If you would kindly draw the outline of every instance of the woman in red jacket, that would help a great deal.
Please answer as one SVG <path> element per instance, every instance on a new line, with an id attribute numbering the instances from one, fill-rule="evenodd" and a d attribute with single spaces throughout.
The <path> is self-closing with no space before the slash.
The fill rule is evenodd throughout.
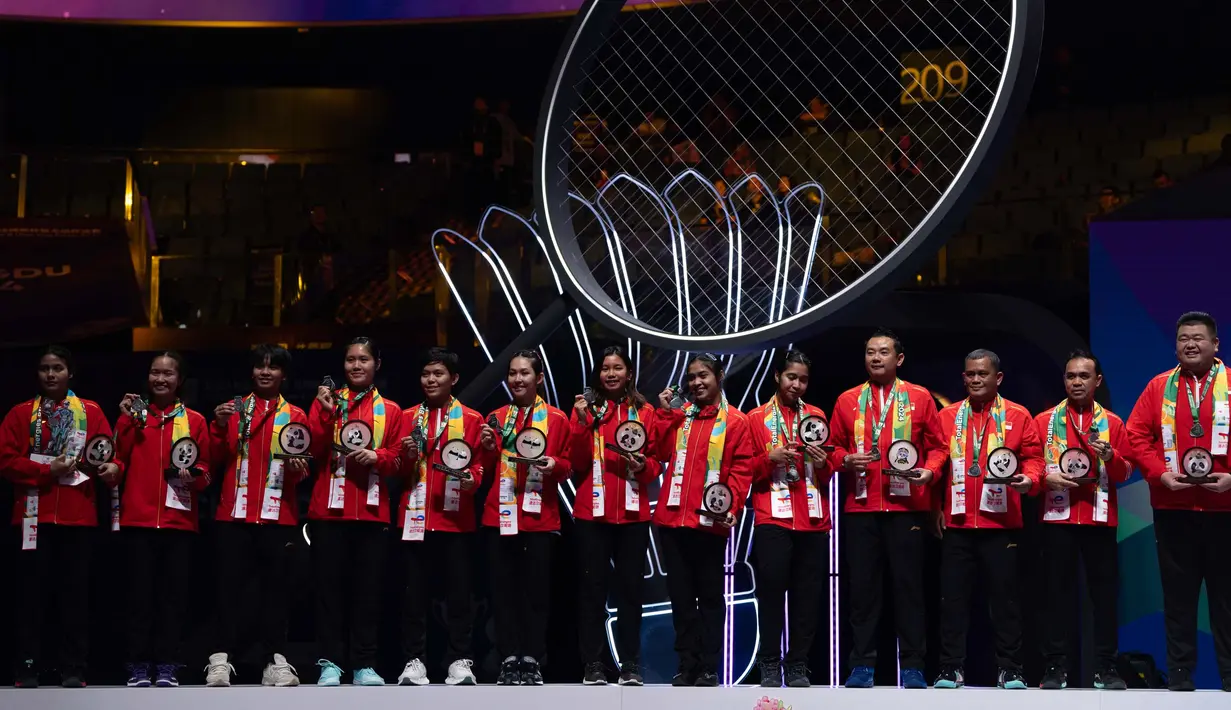
<path id="1" fill-rule="evenodd" d="M 183 358 L 170 350 L 155 356 L 148 374 L 149 400 L 129 393 L 121 401 L 116 441 L 122 486 L 120 516 L 129 568 L 129 592 L 128 599 L 129 687 L 148 687 L 151 683 L 149 659 L 158 661 L 155 683 L 160 687 L 178 687 L 179 647 L 186 607 L 187 591 L 198 524 L 198 496 L 210 483 L 208 428 L 203 417 L 180 402 L 179 393 L 183 378 Z M 196 462 L 189 461 L 195 447 Z M 159 628 L 154 635 L 155 618 Z"/>
<path id="2" fill-rule="evenodd" d="M 756 561 L 758 612 L 761 643 L 759 661 L 762 687 L 780 687 L 784 681 L 789 688 L 810 686 L 806 662 L 819 622 L 821 599 L 827 577 L 828 542 L 826 532 L 831 529 L 827 484 L 833 472 L 821 447 L 800 442 L 800 420 L 811 416 L 825 420 L 824 411 L 801 400 L 808 390 L 811 362 L 803 352 L 789 349 L 773 369 L 777 390 L 772 400 L 747 414 L 757 460 L 752 489 L 752 503 L 755 514 L 754 556 Z M 785 659 L 780 654 L 788 589 L 790 602 L 788 645 Z"/>
<path id="3" fill-rule="evenodd" d="M 16 557 L 15 578 L 21 581 L 17 598 L 16 633 L 19 664 L 15 672 L 16 688 L 38 687 L 38 674 L 45 659 L 42 649 L 45 613 L 54 609 L 58 618 L 58 662 L 63 687 L 83 687 L 88 642 L 89 568 L 93 538 L 97 524 L 94 475 L 114 487 L 119 469 L 115 462 L 107 463 L 94 470 L 78 463 L 86 444 L 98 436 L 111 437 L 111 428 L 97 403 L 79 398 L 70 388 L 74 362 L 68 349 L 54 345 L 46 348 L 38 363 L 38 396 L 13 407 L 0 425 L 0 476 L 13 484 L 15 497 L 12 521 L 19 533 L 19 552 Z"/>
<path id="4" fill-rule="evenodd" d="M 492 413 L 480 431 L 485 470 L 492 472 L 494 482 L 486 498 L 481 524 L 489 530 L 489 558 L 497 651 L 504 658 L 497 682 L 501 685 L 542 685 L 539 660 L 545 656 L 552 546 L 560 528 L 558 484 L 569 477 L 571 471 L 568 456 L 568 417 L 560 410 L 547 404 L 537 392 L 543 381 L 542 360 L 538 353 L 530 350 L 517 352 L 510 361 L 506 383 L 514 401 Z M 509 459 L 520 457 L 540 460 L 534 465 Z"/>
<path id="5" fill-rule="evenodd" d="M 402 639 L 406 665 L 398 680 L 399 685 L 425 685 L 429 683 L 426 665 L 427 623 L 433 575 L 441 578 L 448 633 L 446 685 L 474 685 L 471 643 L 473 629 L 472 588 L 476 520 L 473 497 L 485 473 L 477 461 L 482 415 L 460 403 L 452 393 L 459 379 L 457 354 L 442 348 L 430 348 L 419 373 L 425 401 L 403 412 L 403 471 L 406 478 L 397 519 L 406 563 L 406 579 L 402 615 Z M 453 455 L 469 451 L 471 458 L 467 465 Z M 436 468 L 442 466 L 465 475 L 454 475 Z"/>
<path id="6" fill-rule="evenodd" d="M 723 582 L 729 531 L 735 525 L 748 494 L 755 462 L 747 416 L 728 404 L 722 391 L 724 372 L 721 361 L 713 354 L 694 355 L 688 364 L 686 379 L 693 401 L 676 410 L 671 407 L 674 392 L 669 388 L 660 394 L 658 453 L 668 467 L 652 522 L 659 527 L 676 638 L 674 646 L 679 657 L 679 668 L 671 683 L 676 686 L 716 686 L 724 615 Z M 728 486 L 731 504 L 725 517 L 716 518 L 701 513 L 707 488 L 719 482 Z"/>
<path id="7" fill-rule="evenodd" d="M 582 394 L 575 398 L 569 445 L 571 467 L 580 477 L 574 513 L 582 577 L 579 610 L 579 637 L 582 660 L 585 665 L 584 685 L 605 684 L 606 606 L 614 566 L 614 591 L 617 602 L 616 639 L 621 685 L 641 685 L 643 681 L 639 664 L 642 611 L 641 587 L 648 544 L 650 516 L 648 486 L 662 472 L 654 453 L 655 412 L 636 388 L 634 367 L 620 346 L 606 348 L 591 377 L 592 403 Z M 635 453 L 621 453 L 620 435 L 631 436 L 625 447 L 641 446 Z"/>
<path id="8" fill-rule="evenodd" d="M 368 337 L 353 339 L 345 354 L 346 387 L 334 392 L 328 384 L 321 384 L 308 416 L 317 470 L 309 508 L 312 561 L 315 580 L 317 640 L 321 650 L 319 686 L 339 686 L 342 671 L 335 661 L 349 659 L 353 685 L 384 685 L 384 680 L 375 671 L 387 533 L 390 517 L 389 480 L 399 475 L 402 410 L 394 401 L 383 398 L 373 382 L 381 363 L 379 351 Z M 349 627 L 349 657 L 346 633 Z"/>
<path id="9" fill-rule="evenodd" d="M 287 402 L 280 390 L 291 365 L 291 354 L 281 346 L 264 344 L 251 350 L 252 393 L 217 405 L 210 429 L 212 460 L 225 465 L 215 531 L 219 599 L 245 599 L 243 592 L 247 581 L 256 576 L 256 599 L 261 599 L 258 640 L 259 652 L 266 659 L 261 684 L 278 687 L 296 686 L 299 682 L 294 669 L 280 652 L 286 644 L 288 563 L 299 535 L 295 487 L 307 473 L 307 462 L 301 458 L 286 458 L 281 443 L 283 432 L 294 434 L 288 425 L 306 426 L 307 418 L 303 410 Z M 206 671 L 206 686 L 228 686 L 234 669 L 228 658 L 236 652 L 238 626 L 250 605 L 242 602 L 218 608 L 216 652 L 210 655 Z"/>

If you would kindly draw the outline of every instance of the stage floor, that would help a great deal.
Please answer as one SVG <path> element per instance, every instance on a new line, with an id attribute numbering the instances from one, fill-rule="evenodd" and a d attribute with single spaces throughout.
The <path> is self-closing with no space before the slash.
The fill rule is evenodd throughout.
<path id="1" fill-rule="evenodd" d="M 263 710 L 292 706 L 299 710 L 333 710 L 346 706 L 375 710 L 404 710 L 409 704 L 463 710 L 542 710 L 546 708 L 584 708 L 588 710 L 646 710 L 650 708 L 677 708 L 713 710 L 752 710 L 762 696 L 776 697 L 795 710 L 865 710 L 909 702 L 912 710 L 988 710 L 1036 710 L 1042 702 L 1051 710 L 1226 710 L 1230 697 L 1220 691 L 1173 693 L 1166 691 L 1101 691 L 1081 689 L 1056 691 L 968 688 L 958 691 L 933 690 L 915 691 L 887 688 L 853 690 L 825 688 L 771 690 L 754 687 L 704 689 L 655 686 L 632 688 L 557 685 L 534 688 L 482 686 L 466 688 L 439 687 L 359 687 L 317 688 L 313 686 L 285 689 L 240 686 L 224 688 L 135 689 L 104 687 L 75 690 L 44 688 L 34 690 L 0 689 L 0 707 L 4 710 L 237 710 Z"/>

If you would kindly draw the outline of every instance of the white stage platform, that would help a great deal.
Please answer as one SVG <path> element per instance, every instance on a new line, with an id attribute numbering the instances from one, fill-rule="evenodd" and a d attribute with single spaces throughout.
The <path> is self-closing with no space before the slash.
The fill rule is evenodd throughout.
<path id="1" fill-rule="evenodd" d="M 317 688 L 313 686 L 285 689 L 240 686 L 229 688 L 186 687 L 173 689 L 135 689 L 106 687 L 71 690 L 44 687 L 36 690 L 0 689 L 0 710 L 277 710 L 286 706 L 301 710 L 335 710 L 346 707 L 368 710 L 404 710 L 408 707 L 428 707 L 464 710 L 687 710 L 752 710 L 761 697 L 779 698 L 794 710 L 875 710 L 908 704 L 912 710 L 1035 710 L 1045 703 L 1049 710 L 1225 710 L 1231 706 L 1231 695 L 1216 690 L 1177 694 L 1166 691 L 1103 691 L 1076 689 L 1059 691 L 983 689 L 909 691 L 893 688 L 849 690 L 840 688 L 780 689 L 745 687 L 705 689 L 656 686 L 633 688 L 558 685 L 535 688 L 482 686 L 463 688 L 436 686 L 403 688 L 398 686 Z"/>

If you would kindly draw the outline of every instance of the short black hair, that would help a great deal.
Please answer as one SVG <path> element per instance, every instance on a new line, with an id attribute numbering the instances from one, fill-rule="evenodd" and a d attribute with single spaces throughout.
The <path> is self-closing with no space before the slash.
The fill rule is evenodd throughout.
<path id="1" fill-rule="evenodd" d="M 590 387 L 594 392 L 599 402 L 606 400 L 606 393 L 602 381 L 602 370 L 604 361 L 609 357 L 619 357 L 628 371 L 628 380 L 625 390 L 625 397 L 631 401 L 637 409 L 646 404 L 646 399 L 637 389 L 635 385 L 636 375 L 635 365 L 623 347 L 616 345 L 605 347 L 600 357 L 595 363 L 591 374 Z"/>
<path id="2" fill-rule="evenodd" d="M 1181 315 L 1177 322 L 1176 327 L 1177 335 L 1180 328 L 1184 326 L 1195 325 L 1203 325 L 1207 327 L 1210 332 L 1212 337 L 1217 337 L 1217 325 L 1215 320 L 1209 313 L 1200 311 L 1190 311 Z"/>
<path id="3" fill-rule="evenodd" d="M 980 348 L 970 352 L 965 358 L 965 361 L 984 359 L 988 359 L 993 367 L 995 372 L 1001 372 L 1001 362 L 999 356 L 995 353 L 987 349 Z"/>
<path id="4" fill-rule="evenodd" d="M 438 363 L 444 366 L 447 371 L 450 375 L 454 375 L 458 374 L 459 362 L 459 356 L 454 352 L 442 347 L 432 347 L 427 350 L 422 360 L 421 367 L 425 367 L 431 364 Z"/>
<path id="5" fill-rule="evenodd" d="M 515 352 L 510 359 L 510 364 L 514 359 L 523 358 L 529 360 L 534 374 L 538 375 L 543 373 L 543 368 L 541 355 L 535 350 L 529 349 Z"/>
<path id="6" fill-rule="evenodd" d="M 904 348 L 901 340 L 895 332 L 888 328 L 882 327 L 878 327 L 865 341 L 865 351 L 871 339 L 878 338 L 889 338 L 893 343 L 895 355 L 904 354 Z"/>
<path id="7" fill-rule="evenodd" d="M 254 347 L 251 352 L 251 365 L 254 369 L 263 366 L 267 361 L 269 366 L 282 370 L 285 374 L 289 374 L 292 363 L 292 357 L 289 351 L 280 345 L 274 344 L 261 344 Z"/>
<path id="8" fill-rule="evenodd" d="M 786 370 L 791 364 L 800 364 L 810 369 L 812 365 L 812 361 L 806 354 L 799 350 L 795 349 L 788 349 L 779 359 L 775 361 L 773 370 L 775 374 L 780 374 Z"/>
<path id="9" fill-rule="evenodd" d="M 722 378 L 724 374 L 724 367 L 721 360 L 718 355 L 711 353 L 699 353 L 692 356 L 688 361 L 686 365 L 686 369 L 691 366 L 694 362 L 700 362 L 711 370 L 714 374 L 716 378 Z"/>
<path id="10" fill-rule="evenodd" d="M 45 347 L 39 356 L 39 360 L 48 355 L 54 356 L 63 361 L 70 375 L 74 372 L 74 365 L 73 356 L 71 352 L 67 347 L 56 344 L 52 344 Z"/>
<path id="11" fill-rule="evenodd" d="M 376 360 L 380 360 L 381 356 L 380 351 L 375 342 L 372 338 L 364 336 L 360 336 L 351 340 L 347 345 L 347 349 L 352 346 L 359 346 L 366 347 L 372 357 Z"/>
<path id="12" fill-rule="evenodd" d="M 1101 363 L 1095 355 L 1089 351 L 1084 349 L 1075 349 L 1069 353 L 1065 363 L 1067 368 L 1068 363 L 1075 359 L 1086 359 L 1091 360 L 1094 364 L 1094 370 L 1096 375 L 1102 375 Z"/>

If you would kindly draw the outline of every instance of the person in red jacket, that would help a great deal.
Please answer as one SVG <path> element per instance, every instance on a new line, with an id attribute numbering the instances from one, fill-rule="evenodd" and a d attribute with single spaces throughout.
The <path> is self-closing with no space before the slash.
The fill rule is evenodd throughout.
<path id="1" fill-rule="evenodd" d="M 747 418 L 755 460 L 751 496 L 755 516 L 754 553 L 756 568 L 756 590 L 761 643 L 758 660 L 763 687 L 806 687 L 810 686 L 806 662 L 818 628 L 822 595 L 827 580 L 828 534 L 831 527 L 827 487 L 833 471 L 820 445 L 805 445 L 800 438 L 800 421 L 807 417 L 826 418 L 822 410 L 801 400 L 809 387 L 811 360 L 799 350 L 788 350 L 774 366 L 775 395 L 770 401 L 748 413 Z M 788 644 L 785 659 L 781 653 L 788 590 L 790 603 Z"/>
<path id="2" fill-rule="evenodd" d="M 476 521 L 474 495 L 485 473 L 478 460 L 482 416 L 454 398 L 453 389 L 459 380 L 457 354 L 442 348 L 430 348 L 424 359 L 419 380 L 426 400 L 403 413 L 403 474 L 406 479 L 397 518 L 406 561 L 406 581 L 402 614 L 402 644 L 407 661 L 398 685 L 425 685 L 429 683 L 426 666 L 427 634 L 427 614 L 432 590 L 428 580 L 441 577 L 448 635 L 446 657 L 448 685 L 475 685 L 471 647 L 473 615 L 471 602 Z M 439 467 L 463 472 L 462 477 L 442 471 Z M 469 463 L 455 458 L 470 453 Z"/>
<path id="3" fill-rule="evenodd" d="M 402 408 L 382 396 L 373 381 L 381 366 L 380 353 L 371 339 L 359 336 L 348 345 L 344 362 L 346 386 L 334 392 L 331 379 L 321 385 L 308 415 L 314 457 L 317 468 L 309 506 L 310 536 L 315 592 L 316 638 L 321 651 L 317 686 L 338 686 L 343 672 L 335 661 L 349 660 L 353 685 L 384 685 L 384 680 L 374 670 L 378 645 L 381 598 L 390 512 L 389 480 L 401 475 Z"/>
<path id="4" fill-rule="evenodd" d="M 15 620 L 18 661 L 14 684 L 20 688 L 36 688 L 43 660 L 43 636 L 47 611 L 56 610 L 59 664 L 63 688 L 83 688 L 88 642 L 91 550 L 97 522 L 94 476 L 113 486 L 118 478 L 119 465 L 111 461 L 94 470 L 81 462 L 86 445 L 98 436 L 111 437 L 112 430 L 100 407 L 92 401 L 80 399 L 70 388 L 73 371 L 73 357 L 65 347 L 53 345 L 45 349 L 38 363 L 38 396 L 13 407 L 0 425 L 0 476 L 13 484 L 15 496 L 12 520 L 19 537 L 14 579 L 19 579 Z"/>
<path id="5" fill-rule="evenodd" d="M 679 667 L 671 683 L 675 686 L 716 686 L 725 608 L 723 585 L 728 538 L 748 495 L 755 466 L 754 448 L 747 417 L 728 403 L 722 390 L 724 369 L 718 356 L 706 353 L 692 356 L 687 366 L 686 381 L 692 401 L 679 408 L 672 407 L 676 392 L 669 388 L 660 393 L 658 457 L 668 465 L 653 519 L 659 533 L 671 605 Z M 731 499 L 725 519 L 701 514 L 707 488 L 718 482 L 726 485 Z"/>
<path id="6" fill-rule="evenodd" d="M 943 409 L 939 415 L 943 440 L 948 441 L 950 474 L 938 488 L 943 514 L 936 529 L 942 535 L 940 653 L 941 672 L 934 685 L 938 688 L 961 688 L 964 684 L 964 665 L 971 593 L 980 566 L 988 595 L 999 670 L 997 685 L 1002 688 L 1026 689 L 1021 667 L 1022 616 L 1017 579 L 1017 534 L 1022 525 L 1020 496 L 1039 492 L 1043 469 L 1041 444 L 1028 410 L 998 394 L 1003 377 L 999 356 L 981 348 L 966 356 L 963 377 L 968 397 Z M 1006 448 L 1015 453 L 1016 473 L 1004 483 L 985 478 L 990 472 L 1007 473 L 1014 457 L 1005 452 Z"/>
<path id="7" fill-rule="evenodd" d="M 537 352 L 529 350 L 516 352 L 510 360 L 506 383 L 514 401 L 491 413 L 481 429 L 484 469 L 492 472 L 493 482 L 485 501 L 481 524 L 488 529 L 488 547 L 497 652 L 504 658 L 496 682 L 501 685 L 539 685 L 543 683 L 539 662 L 546 654 L 546 630 L 548 619 L 552 549 L 560 527 L 558 484 L 568 479 L 571 472 L 568 454 L 568 417 L 560 410 L 545 403 L 538 391 L 543 381 L 542 358 Z M 509 460 L 511 456 L 542 460 L 537 465 Z"/>
<path id="8" fill-rule="evenodd" d="M 1196 688 L 1191 677 L 1197 663 L 1197 618 L 1201 584 L 1206 582 L 1211 630 L 1223 689 L 1231 692 L 1231 566 L 1228 562 L 1227 541 L 1231 539 L 1231 458 L 1228 454 L 1228 439 L 1231 434 L 1231 391 L 1226 365 L 1216 357 L 1219 345 L 1216 322 L 1208 313 L 1192 312 L 1182 315 L 1177 324 L 1176 345 L 1177 367 L 1155 376 L 1138 399 L 1127 423 L 1128 436 L 1135 458 L 1150 489 L 1162 589 L 1167 645 L 1169 689 L 1188 692 Z M 1182 481 L 1184 453 L 1197 446 L 1205 449 L 1214 457 L 1209 482 L 1196 485 Z"/>
<path id="9" fill-rule="evenodd" d="M 269 344 L 256 346 L 251 352 L 252 393 L 217 405 L 210 431 L 211 461 L 225 466 L 214 534 L 220 599 L 240 598 L 248 580 L 256 575 L 257 599 L 284 600 L 289 596 L 289 561 L 299 535 L 295 486 L 308 474 L 307 462 L 301 458 L 286 458 L 280 441 L 289 424 L 306 425 L 307 417 L 301 408 L 289 404 L 281 394 L 282 384 L 291 367 L 291 355 L 284 347 Z M 286 643 L 288 603 L 271 601 L 260 606 L 258 648 L 267 661 L 262 674 L 262 685 L 280 687 L 299 685 L 295 670 L 280 651 Z M 247 604 L 221 606 L 216 623 L 216 652 L 210 655 L 206 671 L 206 686 L 229 686 L 234 667 L 229 663 L 229 654 L 234 654 L 239 626 Z"/>
<path id="10" fill-rule="evenodd" d="M 882 612 L 884 571 L 887 563 L 893 592 L 894 621 L 898 638 L 901 687 L 916 689 L 928 687 L 923 672 L 926 647 L 926 616 L 924 606 L 924 536 L 934 504 L 933 489 L 946 459 L 935 400 L 927 389 L 900 379 L 897 374 L 905 359 L 903 344 L 893 330 L 877 329 L 865 343 L 864 358 L 869 380 L 840 394 L 832 411 L 830 443 L 834 446 L 829 461 L 844 475 L 844 516 L 841 536 L 845 542 L 850 582 L 850 613 L 852 628 L 851 673 L 844 685 L 851 688 L 873 688 L 878 630 Z M 886 463 L 891 445 L 897 441 L 910 441 L 917 455 L 913 478 L 886 474 Z"/>
<path id="11" fill-rule="evenodd" d="M 579 608 L 579 642 L 586 686 L 606 684 L 606 604 L 610 590 L 614 593 L 618 614 L 615 624 L 616 651 L 620 662 L 619 685 L 641 685 L 640 644 L 642 613 L 641 588 L 648 545 L 650 516 L 648 487 L 662 470 L 654 454 L 656 430 L 654 410 L 636 388 L 634 366 L 621 346 L 606 347 L 591 376 L 591 401 L 584 395 L 575 396 L 569 446 L 572 471 L 579 477 L 574 514 L 581 574 Z M 645 433 L 638 442 L 642 448 L 632 454 L 619 449 L 620 434 L 629 435 L 629 431 Z"/>
<path id="12" fill-rule="evenodd" d="M 1045 614 L 1043 652 L 1048 664 L 1040 688 L 1061 689 L 1067 687 L 1070 615 L 1059 612 L 1070 607 L 1077 590 L 1077 557 L 1080 552 L 1092 604 L 1096 669 L 1093 684 L 1100 689 L 1124 690 L 1127 686 L 1114 666 L 1118 645 L 1118 572 L 1116 487 L 1128 479 L 1132 468 L 1124 425 L 1118 416 L 1102 407 L 1093 397 L 1104 379 L 1098 359 L 1086 350 L 1072 351 L 1064 369 L 1066 400 L 1034 417 L 1036 430 L 1044 446 L 1045 472 L 1041 531 L 1049 611 Z M 1084 451 L 1086 458 L 1079 458 L 1065 451 Z"/>
<path id="13" fill-rule="evenodd" d="M 129 687 L 148 687 L 151 683 L 149 658 L 157 661 L 156 686 L 178 687 L 177 670 L 182 667 L 179 654 L 194 547 L 198 528 L 199 495 L 210 483 L 210 455 L 207 423 L 199 413 L 186 407 L 179 397 L 184 371 L 183 357 L 169 350 L 154 357 L 148 373 L 149 400 L 136 394 L 126 394 L 120 405 L 121 417 L 117 423 L 116 454 L 122 481 L 120 520 L 129 567 L 128 619 Z"/>

